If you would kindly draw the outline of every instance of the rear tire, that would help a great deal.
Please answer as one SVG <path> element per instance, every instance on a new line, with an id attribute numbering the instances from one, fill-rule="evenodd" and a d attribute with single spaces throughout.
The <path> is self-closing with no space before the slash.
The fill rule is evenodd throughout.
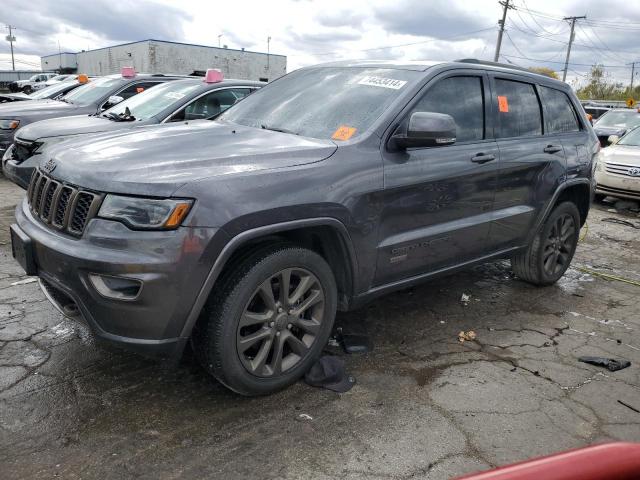
<path id="1" fill-rule="evenodd" d="M 23 92 L 26 94 L 28 94 L 32 93 L 32 87 L 28 85 L 23 88 Z"/>
<path id="2" fill-rule="evenodd" d="M 237 393 L 248 396 L 269 394 L 288 386 L 303 376 L 317 359 L 325 346 L 332 329 L 337 305 L 337 290 L 334 275 L 326 261 L 315 252 L 294 246 L 281 244 L 274 246 L 265 246 L 242 258 L 221 278 L 205 308 L 192 338 L 194 349 L 200 362 L 207 371 L 223 384 Z"/>
<path id="3" fill-rule="evenodd" d="M 543 286 L 554 284 L 564 275 L 574 255 L 578 242 L 580 226 L 580 216 L 577 208 L 573 202 L 563 202 L 554 208 L 527 249 L 512 258 L 511 263 L 514 273 L 523 280 L 534 285 Z"/>

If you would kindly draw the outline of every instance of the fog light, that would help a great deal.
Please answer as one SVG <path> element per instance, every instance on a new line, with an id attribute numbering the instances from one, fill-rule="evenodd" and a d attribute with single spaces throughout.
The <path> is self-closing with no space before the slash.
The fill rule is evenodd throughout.
<path id="1" fill-rule="evenodd" d="M 142 282 L 139 280 L 114 276 L 94 274 L 89 274 L 89 278 L 93 286 L 98 292 L 101 295 L 105 297 L 120 300 L 133 300 L 137 298 L 142 288 Z"/>

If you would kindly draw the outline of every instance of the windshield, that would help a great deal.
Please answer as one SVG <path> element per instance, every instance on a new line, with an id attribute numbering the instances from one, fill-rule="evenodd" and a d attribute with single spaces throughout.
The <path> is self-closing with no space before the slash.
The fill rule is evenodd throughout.
<path id="1" fill-rule="evenodd" d="M 140 121 L 145 120 L 160 113 L 168 107 L 174 104 L 181 104 L 183 98 L 198 89 L 204 83 L 200 80 L 167 82 L 151 88 L 141 93 L 121 102 L 104 112 L 103 116 L 113 116 L 113 114 L 124 117 L 126 108 L 136 121 Z"/>
<path id="2" fill-rule="evenodd" d="M 640 124 L 640 114 L 635 110 L 630 110 L 628 111 L 610 111 L 604 115 L 597 121 L 596 125 L 600 127 L 612 127 L 629 128 Z"/>
<path id="3" fill-rule="evenodd" d="M 618 145 L 636 146 L 640 146 L 640 128 L 635 128 L 622 137 L 618 143 Z"/>
<path id="4" fill-rule="evenodd" d="M 54 97 L 64 91 L 70 87 L 70 83 L 60 82 L 53 85 L 46 87 L 35 92 L 29 95 L 33 99 L 43 99 L 50 98 Z"/>
<path id="5" fill-rule="evenodd" d="M 34 82 L 39 78 L 40 74 L 36 74 L 32 76 L 27 80 L 30 82 Z"/>
<path id="6" fill-rule="evenodd" d="M 321 139 L 347 140 L 362 134 L 409 85 L 421 76 L 420 72 L 394 69 L 366 68 L 323 67 L 317 68 L 301 69 L 283 77 L 257 91 L 222 114 L 219 119 L 224 122 L 230 122 L 251 127 L 275 130 Z"/>
<path id="7" fill-rule="evenodd" d="M 111 94 L 113 90 L 122 84 L 122 78 L 109 78 L 105 77 L 94 80 L 89 83 L 78 88 L 65 96 L 64 100 L 70 103 L 82 106 L 89 105 L 96 102 L 106 96 Z"/>

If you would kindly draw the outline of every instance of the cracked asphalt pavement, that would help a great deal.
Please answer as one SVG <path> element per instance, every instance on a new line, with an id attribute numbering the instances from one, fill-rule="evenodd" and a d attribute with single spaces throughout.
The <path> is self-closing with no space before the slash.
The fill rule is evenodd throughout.
<path id="1" fill-rule="evenodd" d="M 357 385 L 346 394 L 314 389 L 301 382 L 280 393 L 264 398 L 242 398 L 228 391 L 206 375 L 189 354 L 176 369 L 132 354 L 96 347 L 88 331 L 57 313 L 11 257 L 8 228 L 23 192 L 0 177 L 0 468 L 2 479 L 79 478 L 119 479 L 124 478 L 370 479 L 443 479 L 556 451 L 612 440 L 640 441 L 640 318 L 638 306 L 640 287 L 583 272 L 580 267 L 640 282 L 640 244 L 637 229 L 602 220 L 611 216 L 640 224 L 638 216 L 613 213 L 602 203 L 591 210 L 588 232 L 567 275 L 556 286 L 536 288 L 515 279 L 506 261 L 480 267 L 383 297 L 359 311 L 339 315 L 337 322 L 345 331 L 368 334 L 375 348 L 366 355 L 344 356 L 349 370 L 357 377 Z M 630 359 L 632 366 L 616 373 L 577 361 L 582 354 Z M 459 331 L 475 331 L 476 340 L 459 343 Z M 469 295 L 469 302 L 461 302 L 462 293 Z M 312 417 L 300 422 L 300 414 Z"/>

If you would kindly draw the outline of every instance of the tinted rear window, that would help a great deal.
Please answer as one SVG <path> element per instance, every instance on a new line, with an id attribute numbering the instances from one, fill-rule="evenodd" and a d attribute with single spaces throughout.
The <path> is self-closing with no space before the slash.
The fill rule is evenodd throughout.
<path id="1" fill-rule="evenodd" d="M 555 89 L 542 86 L 540 90 L 545 113 L 545 131 L 548 133 L 558 133 L 579 131 L 580 127 L 573 107 L 567 95 L 563 92 Z"/>
<path id="2" fill-rule="evenodd" d="M 542 120 L 539 102 L 533 85 L 521 82 L 499 79 L 495 80 L 498 99 L 497 138 L 542 135 Z"/>

